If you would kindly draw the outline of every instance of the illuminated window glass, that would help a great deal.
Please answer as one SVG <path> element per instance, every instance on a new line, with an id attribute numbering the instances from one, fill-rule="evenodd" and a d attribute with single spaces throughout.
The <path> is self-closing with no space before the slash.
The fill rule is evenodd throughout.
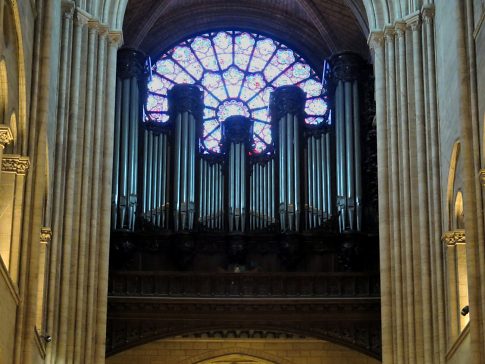
<path id="1" fill-rule="evenodd" d="M 263 153 L 272 142 L 270 121 L 268 110 L 270 94 L 277 87 L 287 85 L 297 85 L 305 91 L 307 96 L 305 111 L 307 124 L 316 125 L 329 122 L 328 104 L 321 80 L 303 58 L 283 44 L 258 34 L 236 31 L 221 31 L 201 35 L 186 40 L 163 55 L 152 67 L 152 78 L 148 85 L 147 116 L 152 121 L 167 122 L 169 118 L 168 113 L 167 92 L 175 84 L 196 84 L 204 91 L 204 120 L 201 145 L 207 152 L 220 152 L 221 125 L 228 116 L 238 115 L 250 117 L 254 121 L 253 134 L 253 153 Z"/>

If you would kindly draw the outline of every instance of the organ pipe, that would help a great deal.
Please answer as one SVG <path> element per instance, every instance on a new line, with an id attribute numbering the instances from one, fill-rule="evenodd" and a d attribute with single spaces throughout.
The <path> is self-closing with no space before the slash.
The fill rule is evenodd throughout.
<path id="1" fill-rule="evenodd" d="M 222 168 L 222 158 L 211 158 L 214 156 L 206 156 L 202 155 L 199 162 L 200 166 L 199 207 L 199 223 L 202 230 L 221 231 L 223 228 L 223 206 L 224 194 Z"/>
<path id="2" fill-rule="evenodd" d="M 171 196 L 172 200 L 172 213 L 173 229 L 176 231 L 190 231 L 194 229 L 195 197 L 196 182 L 195 179 L 196 173 L 195 169 L 197 157 L 195 151 L 195 147 L 198 143 L 196 130 L 198 125 L 201 123 L 203 106 L 202 99 L 203 95 L 197 86 L 184 84 L 180 84 L 173 87 L 168 93 L 168 100 L 170 119 L 175 131 L 175 139 L 172 145 L 175 156 L 173 163 L 173 169 L 174 173 L 171 177 L 171 185 L 173 189 Z M 213 208 L 214 202 L 213 200 L 210 207 Z M 211 194 L 215 193 L 212 189 Z"/>
<path id="3" fill-rule="evenodd" d="M 228 168 L 227 173 L 229 178 L 229 182 L 227 186 L 229 193 L 228 209 L 229 213 L 229 232 L 246 232 L 246 207 L 248 203 L 247 198 L 248 197 L 246 175 L 245 171 L 248 167 L 248 157 L 249 151 L 251 122 L 248 118 L 241 116 L 231 116 L 224 121 L 222 130 L 223 138 L 222 142 L 224 151 L 228 154 Z"/>
<path id="4" fill-rule="evenodd" d="M 362 61 L 359 56 L 350 52 L 345 52 L 333 56 L 330 61 L 332 68 L 332 78 L 337 82 L 336 95 L 336 128 L 337 172 L 337 203 L 339 215 L 339 231 L 360 231 L 362 227 L 362 192 L 360 127 L 359 92 L 358 79 Z"/>
<path id="5" fill-rule="evenodd" d="M 305 203 L 306 208 L 305 219 L 305 225 L 309 230 L 321 227 L 326 223 L 331 216 L 331 200 L 330 196 L 331 192 L 331 177 L 332 161 L 329 157 L 329 145 L 330 135 L 325 128 L 312 129 L 308 134 L 305 147 L 306 163 L 306 180 L 305 184 L 308 190 Z"/>
<path id="6" fill-rule="evenodd" d="M 301 171 L 299 160 L 302 154 L 301 145 L 305 99 L 305 94 L 298 86 L 283 86 L 278 88 L 272 93 L 270 103 L 270 111 L 273 124 L 278 131 L 278 138 L 276 142 L 278 152 L 279 190 L 280 228 L 282 232 L 299 232 L 301 227 L 300 221 L 301 213 L 302 192 L 300 187 L 301 183 Z"/>
<path id="7" fill-rule="evenodd" d="M 252 136 L 250 119 L 242 116 L 231 116 L 222 123 L 221 154 L 216 155 L 210 152 L 199 152 L 199 136 L 202 123 L 203 94 L 195 85 L 175 85 L 168 94 L 170 120 L 164 124 L 157 122 L 143 123 L 142 138 L 138 139 L 140 112 L 138 106 L 143 95 L 138 88 L 140 76 L 135 73 L 119 74 L 114 139 L 115 148 L 113 171 L 113 229 L 135 230 L 136 214 L 155 227 L 177 231 L 191 231 L 195 229 L 241 233 L 276 228 L 285 233 L 295 233 L 307 229 L 317 229 L 327 225 L 336 203 L 340 231 L 360 231 L 362 227 L 362 187 L 359 94 L 359 81 L 354 71 L 358 56 L 346 53 L 332 57 L 332 76 L 335 81 L 335 134 L 329 132 L 326 127 L 311 127 L 304 124 L 305 93 L 297 86 L 284 86 L 276 89 L 271 95 L 270 112 L 274 135 L 274 155 L 268 151 L 265 155 L 250 154 Z M 140 165 L 143 170 L 138 181 L 138 140 L 142 143 Z M 139 70 L 144 76 L 144 62 Z M 141 199 L 138 207 L 137 188 Z M 337 186 L 333 192 L 334 177 Z"/>
<path id="8" fill-rule="evenodd" d="M 113 182 L 112 205 L 112 229 L 117 230 L 128 230 L 133 231 L 135 227 L 135 217 L 137 206 L 138 144 L 138 130 L 141 117 L 140 96 L 141 90 L 139 85 L 145 83 L 146 75 L 145 67 L 146 57 L 143 53 L 133 49 L 125 48 L 118 51 L 116 111 L 114 138 Z"/>

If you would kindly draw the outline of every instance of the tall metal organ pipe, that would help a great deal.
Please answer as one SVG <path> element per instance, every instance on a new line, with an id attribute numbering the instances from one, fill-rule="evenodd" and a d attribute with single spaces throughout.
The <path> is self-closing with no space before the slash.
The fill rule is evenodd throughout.
<path id="1" fill-rule="evenodd" d="M 141 120 L 142 112 L 140 104 L 140 96 L 141 90 L 140 85 L 146 83 L 146 57 L 142 52 L 128 48 L 118 50 L 117 75 L 116 118 L 115 122 L 114 139 L 113 183 L 112 204 L 112 229 L 117 230 L 134 230 L 137 204 L 138 146 L 139 124 Z"/>
<path id="2" fill-rule="evenodd" d="M 249 200 L 247 175 L 246 173 L 249 161 L 248 156 L 249 152 L 251 123 L 250 119 L 242 116 L 231 116 L 226 119 L 223 124 L 223 138 L 222 142 L 224 151 L 227 153 L 228 163 L 227 173 L 229 182 L 227 187 L 229 191 L 228 209 L 229 229 L 230 232 L 245 232 L 248 228 L 247 223 L 249 219 L 247 215 Z"/>
<path id="3" fill-rule="evenodd" d="M 274 159 L 271 155 L 253 156 L 250 161 L 249 192 L 249 204 L 250 230 L 266 230 L 275 223 L 274 207 L 275 203 L 274 168 Z"/>
<path id="4" fill-rule="evenodd" d="M 331 180 L 332 159 L 330 156 L 330 145 L 331 135 L 325 127 L 308 132 L 305 149 L 306 178 L 305 187 L 307 190 L 305 204 L 305 227 L 310 230 L 320 227 L 330 219 L 332 211 L 331 199 Z"/>
<path id="5" fill-rule="evenodd" d="M 276 143 L 277 153 L 279 199 L 278 203 L 280 220 L 280 227 L 282 232 L 296 232 L 300 231 L 302 227 L 301 223 L 303 202 L 301 185 L 302 179 L 302 173 L 300 159 L 303 154 L 301 149 L 303 132 L 303 120 L 305 100 L 305 94 L 298 86 L 283 86 L 278 88 L 272 93 L 270 103 L 270 110 L 273 126 L 278 130 Z"/>
<path id="6" fill-rule="evenodd" d="M 362 59 L 356 54 L 349 52 L 345 52 L 334 55 L 330 60 L 332 77 L 336 84 L 335 99 L 335 116 L 337 179 L 337 207 L 339 215 L 339 231 L 362 231 L 362 183 L 361 166 L 362 156 L 361 152 L 360 117 L 359 72 L 363 63 Z"/>
<path id="7" fill-rule="evenodd" d="M 174 231 L 190 231 L 194 229 L 195 213 L 196 177 L 197 145 L 198 147 L 197 132 L 198 125 L 201 125 L 203 108 L 203 94 L 197 86 L 185 84 L 180 84 L 173 87 L 168 93 L 168 108 L 170 115 L 170 121 L 173 125 L 175 139 L 172 144 L 172 149 L 175 156 L 173 160 L 173 173 L 170 184 L 172 188 L 171 196 L 172 200 L 172 227 Z M 212 209 L 213 203 L 210 204 Z"/>

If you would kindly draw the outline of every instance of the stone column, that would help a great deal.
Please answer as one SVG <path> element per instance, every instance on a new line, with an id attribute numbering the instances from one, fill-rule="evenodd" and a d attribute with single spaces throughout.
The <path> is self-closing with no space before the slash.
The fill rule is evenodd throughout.
<path id="1" fill-rule="evenodd" d="M 195 216 L 196 166 L 198 143 L 198 137 L 197 133 L 198 127 L 202 121 L 203 101 L 203 95 L 197 86 L 191 85 L 175 85 L 168 93 L 169 112 L 174 131 L 174 138 L 172 141 L 173 169 L 173 175 L 171 176 L 172 196 L 171 206 L 172 212 L 172 228 L 176 231 L 189 231 L 193 229 Z"/>
<path id="2" fill-rule="evenodd" d="M 278 201 L 280 224 L 280 228 L 282 232 L 299 232 L 301 228 L 301 224 L 303 201 L 301 184 L 302 180 L 301 173 L 301 169 L 303 117 L 305 100 L 305 94 L 298 86 L 283 86 L 278 88 L 272 93 L 270 101 L 270 112 L 275 133 L 275 141 L 278 158 L 277 169 L 278 183 L 277 187 L 279 196 Z"/>
<path id="3" fill-rule="evenodd" d="M 243 116 L 231 116 L 224 121 L 222 130 L 223 136 L 222 140 L 224 152 L 227 156 L 228 164 L 226 180 L 229 181 L 227 185 L 229 198 L 227 204 L 229 232 L 240 232 L 245 233 L 249 219 L 247 219 L 249 191 L 247 173 L 248 169 L 248 156 L 251 139 L 250 129 L 252 124 L 250 119 Z M 215 191 L 210 189 L 210 196 L 215 196 Z M 261 198 L 259 204 L 261 207 L 265 201 Z M 264 189 L 266 186 L 258 186 L 258 188 Z M 217 203 L 214 198 L 214 208 Z"/>
<path id="4" fill-rule="evenodd" d="M 360 231 L 362 227 L 362 189 L 361 160 L 360 111 L 359 80 L 363 62 L 359 55 L 349 52 L 345 52 L 334 55 L 330 60 L 332 77 L 336 85 L 335 114 L 337 181 L 337 202 L 339 217 L 339 228 L 341 232 L 348 231 Z"/>
<path id="5" fill-rule="evenodd" d="M 123 48 L 118 51 L 116 110 L 115 119 L 114 146 L 113 177 L 112 226 L 113 230 L 128 230 L 133 231 L 135 227 L 135 215 L 137 208 L 138 149 L 139 127 L 142 118 L 141 91 L 139 85 L 146 84 L 146 57 L 142 52 L 128 48 Z"/>
<path id="6" fill-rule="evenodd" d="M 388 108 L 389 150 L 390 173 L 389 196 L 391 204 L 391 216 L 392 238 L 391 251 L 393 263 L 392 265 L 394 286 L 395 327 L 397 340 L 394 343 L 395 350 L 394 355 L 394 361 L 401 364 L 404 360 L 404 352 L 408 338 L 404 334 L 403 314 L 404 309 L 403 304 L 403 298 L 402 269 L 404 265 L 401 259 L 401 222 L 400 179 L 401 170 L 399 165 L 397 109 L 397 63 L 395 37 L 395 32 L 393 27 L 386 27 L 384 33 L 386 46 L 387 68 L 387 82 L 388 86 L 387 99 Z"/>
<path id="7" fill-rule="evenodd" d="M 485 340 L 485 285 L 483 273 L 485 273 L 485 250 L 483 242 L 483 212 L 481 204 L 483 191 L 479 188 L 479 172 L 477 168 L 480 164 L 477 158 L 479 154 L 479 143 L 475 142 L 478 136 L 477 129 L 477 119 L 474 115 L 475 111 L 471 106 L 476 102 L 475 87 L 470 65 L 470 58 L 476 59 L 472 51 L 467 45 L 473 47 L 468 22 L 474 21 L 467 18 L 467 10 L 471 4 L 467 1 L 456 3 L 456 13 L 458 17 L 457 38 L 458 64 L 457 71 L 460 82 L 459 99 L 462 163 L 464 194 L 463 192 L 464 204 L 465 227 L 467 242 L 466 246 L 467 256 L 470 316 L 470 336 L 471 340 L 470 351 L 473 364 L 483 363 L 485 359 L 485 348 L 483 344 Z"/>
<path id="8" fill-rule="evenodd" d="M 110 220 L 113 162 L 113 149 L 114 147 L 112 137 L 114 132 L 115 116 L 116 65 L 117 51 L 122 42 L 122 33 L 118 31 L 112 31 L 108 33 L 106 48 L 106 56 L 107 60 L 105 68 L 104 90 L 105 90 L 103 101 L 104 117 L 104 123 L 102 132 L 103 144 L 101 164 L 101 168 L 102 172 L 101 177 L 102 181 L 100 193 L 101 198 L 100 205 L 100 225 L 98 230 L 99 254 L 96 279 L 98 283 L 97 292 L 97 297 L 94 306 L 96 310 L 95 350 L 93 363 L 104 362 L 105 356 L 106 329 L 109 259 Z"/>
<path id="9" fill-rule="evenodd" d="M 86 325 L 85 344 L 86 361 L 94 361 L 94 348 L 96 337 L 96 315 L 97 307 L 96 294 L 98 278 L 99 246 L 98 235 L 100 234 L 101 226 L 100 221 L 102 193 L 102 172 L 105 113 L 105 101 L 103 97 L 104 91 L 95 99 L 94 112 L 93 147 L 93 159 L 91 169 L 92 181 L 89 194 L 92 196 L 90 206 L 90 219 L 89 238 L 90 244 L 88 256 L 87 281 L 87 316 Z M 108 65 L 107 61 L 108 35 L 108 27 L 99 24 L 98 29 L 97 55 L 101 61 L 97 63 L 95 83 L 97 90 L 103 90 L 105 87 L 107 69 Z"/>
<path id="10" fill-rule="evenodd" d="M 376 108 L 377 136 L 378 176 L 379 200 L 379 228 L 380 262 L 381 310 L 382 338 L 382 359 L 383 363 L 393 363 L 393 343 L 395 335 L 392 300 L 393 296 L 393 287 L 391 275 L 391 253 L 390 246 L 391 242 L 390 221 L 390 213 L 389 186 L 388 177 L 389 173 L 388 160 L 389 151 L 388 148 L 388 134 L 386 102 L 386 63 L 384 37 L 382 32 L 373 32 L 369 40 L 370 46 L 374 51 L 375 92 Z"/>
<path id="11" fill-rule="evenodd" d="M 59 271 L 62 258 L 62 224 L 64 213 L 64 204 L 65 182 L 64 177 L 66 168 L 64 155 L 67 136 L 67 126 L 68 110 L 67 103 L 68 97 L 69 77 L 71 58 L 71 42 L 73 23 L 73 17 L 75 4 L 71 2 L 62 2 L 60 25 L 61 30 L 59 52 L 59 69 L 55 71 L 59 72 L 57 103 L 57 116 L 55 148 L 54 154 L 56 162 L 53 170 L 52 193 L 52 215 L 51 217 L 53 233 L 50 251 L 50 261 L 48 287 L 60 287 L 60 278 Z M 54 328 L 58 327 L 58 309 L 59 289 L 50 288 L 48 293 L 47 302 L 47 320 L 45 328 L 53 338 L 53 340 L 57 340 L 57 333 Z M 57 345 L 56 344 L 47 346 L 47 364 L 55 361 L 56 355 L 55 351 Z"/>
<path id="12" fill-rule="evenodd" d="M 67 123 L 68 127 L 67 136 L 67 151 L 65 191 L 65 201 L 63 223 L 63 232 L 62 241 L 70 244 L 63 244 L 62 255 L 63 253 L 61 276 L 61 287 L 59 327 L 57 354 L 58 360 L 67 360 L 68 356 L 72 355 L 73 347 L 68 348 L 68 344 L 74 337 L 70 331 L 73 321 L 69 319 L 72 312 L 70 290 L 72 285 L 71 278 L 71 274 L 73 266 L 73 260 L 77 258 L 76 249 L 78 245 L 72 242 L 77 238 L 73 235 L 75 232 L 73 227 L 79 217 L 77 211 L 75 204 L 76 186 L 78 180 L 79 170 L 78 146 L 79 140 L 78 130 L 79 126 L 80 96 L 80 85 L 82 62 L 83 34 L 84 29 L 89 19 L 83 11 L 75 10 L 72 44 L 72 56 L 69 98 L 69 114 Z"/>
<path id="13" fill-rule="evenodd" d="M 439 133 L 437 93 L 436 89 L 437 85 L 436 78 L 435 56 L 436 52 L 435 43 L 435 34 L 434 19 L 435 13 L 433 4 L 427 4 L 422 7 L 423 29 L 425 38 L 426 50 L 424 60 L 426 67 L 425 83 L 428 95 L 427 130 L 429 130 L 428 141 L 429 148 L 428 159 L 430 162 L 430 194 L 434 196 L 440 193 L 441 187 L 440 167 L 439 162 L 440 157 L 439 148 Z M 434 282 L 433 289 L 433 296 L 434 306 L 437 307 L 437 316 L 434 322 L 433 328 L 435 340 L 439 343 L 435 348 L 435 352 L 443 353 L 446 349 L 445 336 L 446 338 L 445 321 L 446 316 L 445 307 L 445 299 L 444 294 L 445 290 L 444 281 L 444 254 L 441 244 L 434 244 L 431 251 L 432 261 L 431 259 Z M 442 210 L 439 198 L 433 198 L 430 208 L 430 214 L 432 222 L 431 227 L 431 242 L 437 242 L 441 238 L 442 226 Z"/>
<path id="14" fill-rule="evenodd" d="M 413 268 L 412 229 L 412 224 L 410 159 L 408 105 L 408 97 L 407 92 L 398 92 L 398 108 L 399 112 L 398 129 L 398 151 L 400 171 L 399 182 L 402 197 L 400 211 L 401 235 L 401 260 L 403 264 L 402 274 L 405 287 L 402 292 L 403 296 L 405 330 L 407 338 L 407 351 L 411 362 L 416 362 L 415 346 L 414 313 L 415 307 L 414 303 Z M 397 73 L 396 77 L 401 90 L 407 90 L 407 73 L 406 68 L 408 63 L 406 55 L 406 34 L 407 28 L 405 22 L 397 22 L 395 28 L 397 43 Z"/>

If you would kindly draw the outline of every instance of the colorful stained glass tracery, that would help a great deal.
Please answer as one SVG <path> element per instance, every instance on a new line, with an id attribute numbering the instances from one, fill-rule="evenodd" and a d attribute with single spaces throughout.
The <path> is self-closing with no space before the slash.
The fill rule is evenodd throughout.
<path id="1" fill-rule="evenodd" d="M 253 132 L 253 153 L 264 153 L 272 142 L 270 119 L 268 109 L 270 94 L 277 87 L 287 85 L 297 85 L 305 91 L 307 96 L 305 107 L 306 123 L 310 125 L 329 123 L 329 110 L 325 92 L 322 88 L 322 81 L 304 59 L 283 44 L 258 34 L 236 31 L 221 31 L 201 35 L 186 40 L 163 55 L 152 68 L 153 74 L 148 86 L 148 97 L 146 107 L 147 117 L 151 120 L 164 123 L 169 120 L 168 111 L 167 92 L 173 85 L 185 83 L 198 85 L 204 92 L 204 121 L 201 144 L 205 152 L 220 152 L 221 125 L 228 116 L 239 115 L 250 117 L 254 121 Z"/>

